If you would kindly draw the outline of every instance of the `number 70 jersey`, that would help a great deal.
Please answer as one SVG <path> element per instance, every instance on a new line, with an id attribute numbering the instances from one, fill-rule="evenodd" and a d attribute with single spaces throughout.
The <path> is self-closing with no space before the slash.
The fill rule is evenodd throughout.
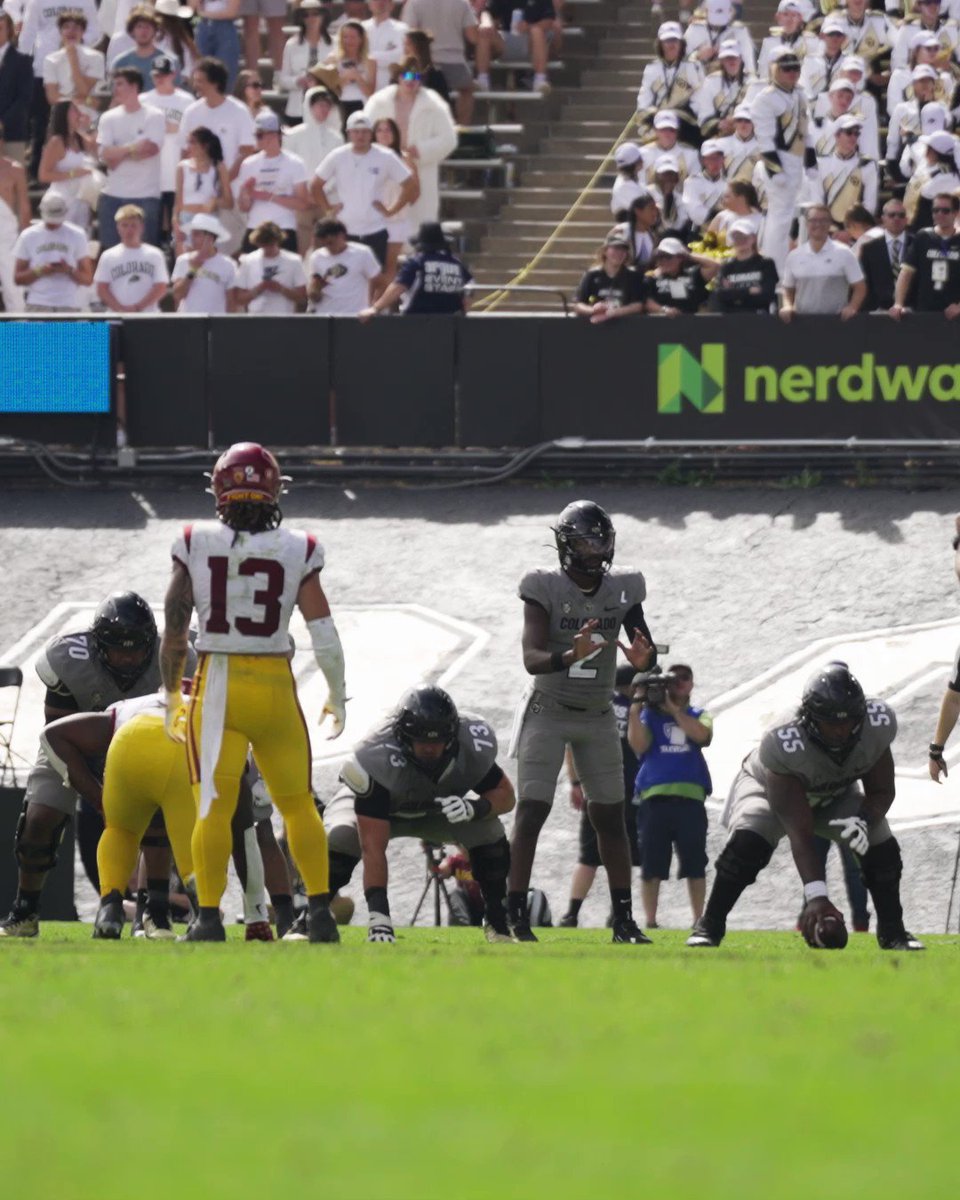
<path id="1" fill-rule="evenodd" d="M 185 526 L 172 546 L 172 557 L 184 566 L 190 577 L 199 622 L 198 651 L 248 655 L 285 654 L 289 652 L 288 625 L 302 581 L 323 569 L 325 553 L 312 534 L 281 528 L 256 533 L 236 532 L 216 520 Z"/>

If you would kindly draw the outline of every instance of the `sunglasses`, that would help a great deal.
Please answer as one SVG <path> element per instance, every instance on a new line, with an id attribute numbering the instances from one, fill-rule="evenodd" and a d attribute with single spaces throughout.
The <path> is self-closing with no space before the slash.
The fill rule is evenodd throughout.
<path id="1" fill-rule="evenodd" d="M 891 218 L 898 219 L 906 219 L 907 214 L 902 211 L 892 211 L 885 214 L 885 215 Z"/>
<path id="2" fill-rule="evenodd" d="M 944 206 L 937 207 L 933 207 L 931 211 L 935 214 L 949 214 L 954 211 L 952 208 Z"/>
<path id="3" fill-rule="evenodd" d="M 416 72 L 412 72 L 408 71 L 401 74 L 400 80 L 407 82 L 421 81 L 421 75 Z"/>
<path id="4" fill-rule="evenodd" d="M 250 81 L 245 84 L 246 87 L 250 87 L 262 90 L 264 86 L 262 82 L 258 81 Z"/>

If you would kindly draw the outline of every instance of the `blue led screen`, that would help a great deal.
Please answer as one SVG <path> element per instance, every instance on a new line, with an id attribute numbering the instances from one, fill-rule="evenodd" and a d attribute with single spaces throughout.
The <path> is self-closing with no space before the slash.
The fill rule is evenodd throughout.
<path id="1" fill-rule="evenodd" d="M 110 324 L 106 321 L 1 321 L 0 326 L 0 414 L 101 414 L 110 412 L 111 387 Z"/>

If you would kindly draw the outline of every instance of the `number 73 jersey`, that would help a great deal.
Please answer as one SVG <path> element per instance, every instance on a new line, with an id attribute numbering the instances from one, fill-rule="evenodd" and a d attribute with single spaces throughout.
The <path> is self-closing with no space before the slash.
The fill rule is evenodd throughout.
<path id="1" fill-rule="evenodd" d="M 288 626 L 300 586 L 306 578 L 324 568 L 324 551 L 311 534 L 283 528 L 254 533 L 236 532 L 216 520 L 185 526 L 172 547 L 172 557 L 184 566 L 190 577 L 199 622 L 198 651 L 248 655 L 289 653 Z"/>
<path id="2" fill-rule="evenodd" d="M 894 741 L 897 731 L 897 720 L 893 709 L 879 699 L 867 699 L 866 714 L 859 739 L 846 758 L 838 762 L 811 740 L 806 729 L 800 724 L 796 713 L 791 714 L 765 732 L 758 747 L 747 757 L 743 770 L 765 784 L 767 772 L 793 776 L 802 783 L 812 808 L 828 803 L 844 794 L 849 787 L 872 769 Z"/>

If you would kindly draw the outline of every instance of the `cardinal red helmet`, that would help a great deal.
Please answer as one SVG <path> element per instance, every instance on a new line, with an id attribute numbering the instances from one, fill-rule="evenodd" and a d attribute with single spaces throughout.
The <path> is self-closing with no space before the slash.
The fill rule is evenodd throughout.
<path id="1" fill-rule="evenodd" d="M 215 498 L 218 515 L 230 527 L 240 529 L 270 528 L 280 523 L 279 500 L 289 477 L 282 475 L 278 461 L 272 453 L 258 443 L 245 442 L 234 444 L 219 457 L 211 475 L 211 491 Z"/>

